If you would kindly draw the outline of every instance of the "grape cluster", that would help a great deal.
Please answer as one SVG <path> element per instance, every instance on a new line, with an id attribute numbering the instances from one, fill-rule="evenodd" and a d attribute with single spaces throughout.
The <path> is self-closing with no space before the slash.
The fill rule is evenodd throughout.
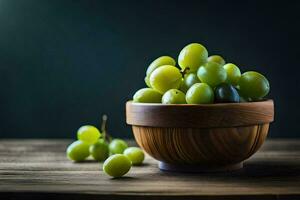
<path id="1" fill-rule="evenodd" d="M 95 127 L 90 125 L 86 125 L 79 128 L 77 132 L 77 140 L 68 146 L 66 152 L 68 158 L 73 161 L 78 162 L 83 161 L 90 156 L 95 160 L 99 162 L 103 162 L 103 171 L 110 176 L 115 177 L 120 177 L 126 174 L 130 169 L 132 165 L 141 165 L 144 160 L 144 152 L 140 148 L 136 147 L 128 147 L 128 144 L 124 140 L 120 139 L 113 139 L 106 134 L 105 126 L 106 120 L 105 116 L 105 120 L 102 125 L 102 133 Z"/>
<path id="2" fill-rule="evenodd" d="M 143 88 L 137 91 L 133 97 L 133 102 L 146 103 L 181 104 L 198 104 L 221 103 L 235 103 L 249 101 L 256 101 L 261 100 L 269 93 L 270 87 L 268 80 L 262 74 L 253 71 L 249 71 L 242 74 L 239 68 L 234 64 L 230 63 L 226 63 L 224 59 L 218 55 L 213 55 L 208 57 L 208 51 L 204 46 L 198 43 L 193 43 L 184 47 L 179 54 L 178 59 L 178 63 L 179 67 L 176 66 L 176 62 L 171 56 L 161 56 L 154 60 L 149 66 L 146 72 L 145 82 L 148 88 Z"/>

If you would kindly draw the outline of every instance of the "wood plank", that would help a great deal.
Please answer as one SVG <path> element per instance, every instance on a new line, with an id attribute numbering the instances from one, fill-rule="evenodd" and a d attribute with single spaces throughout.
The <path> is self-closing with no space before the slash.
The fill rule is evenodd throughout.
<path id="1" fill-rule="evenodd" d="M 161 172 L 157 167 L 157 162 L 146 155 L 145 165 L 140 167 L 133 167 L 126 177 L 119 179 L 111 179 L 102 172 L 101 164 L 89 160 L 83 163 L 71 163 L 65 156 L 65 149 L 70 140 L 30 140 L 0 140 L 0 199 L 37 199 L 44 198 L 55 199 L 103 199 L 107 198 L 116 199 L 140 199 L 144 197 L 148 199 L 192 199 L 196 197 L 200 199 L 239 199 L 243 198 L 250 199 L 295 199 L 300 198 L 300 140 L 268 140 L 260 151 L 247 161 L 243 170 L 229 173 L 194 174 L 172 173 Z"/>

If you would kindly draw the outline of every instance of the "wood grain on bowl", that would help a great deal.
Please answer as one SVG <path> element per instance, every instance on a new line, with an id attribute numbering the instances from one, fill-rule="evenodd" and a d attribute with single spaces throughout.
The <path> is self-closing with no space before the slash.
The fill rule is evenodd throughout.
<path id="1" fill-rule="evenodd" d="M 144 148 L 146 152 L 159 161 L 163 161 L 169 163 L 194 164 L 201 164 L 218 165 L 238 163 L 246 159 L 256 152 L 262 144 L 265 139 L 268 132 L 269 124 L 265 124 L 263 125 L 257 125 L 241 127 L 225 128 L 196 129 L 194 128 L 167 128 L 151 127 L 133 126 L 133 132 L 136 140 L 139 145 Z"/>
<path id="2" fill-rule="evenodd" d="M 236 169 L 243 166 L 242 162 L 256 152 L 263 143 L 268 133 L 269 123 L 273 121 L 274 117 L 274 107 L 272 99 L 267 101 L 244 103 L 233 103 L 202 105 L 174 105 L 152 104 L 144 104 L 127 102 L 126 107 L 126 111 L 127 123 L 131 125 L 136 141 L 149 155 L 162 162 L 159 166 L 164 170 L 182 169 L 179 171 L 194 171 L 198 168 L 199 170 L 208 171 L 211 169 L 214 171 Z"/>
<path id="3" fill-rule="evenodd" d="M 190 104 L 171 104 L 167 105 L 163 104 L 138 103 L 134 103 L 130 101 L 126 103 L 126 120 L 128 124 L 140 126 L 161 127 L 181 127 L 198 128 L 221 127 L 235 127 L 240 126 L 261 124 L 270 123 L 274 118 L 274 105 L 272 100 L 265 100 L 267 101 L 240 103 L 230 103 L 189 105 Z"/>

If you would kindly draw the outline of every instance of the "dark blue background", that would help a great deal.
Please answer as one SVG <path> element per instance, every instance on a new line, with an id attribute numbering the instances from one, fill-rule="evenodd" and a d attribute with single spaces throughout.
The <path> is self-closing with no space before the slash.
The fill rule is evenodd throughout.
<path id="1" fill-rule="evenodd" d="M 162 55 L 169 55 L 176 57 L 182 47 L 191 42 L 200 42 L 206 46 L 210 54 L 221 54 L 227 61 L 236 63 L 242 71 L 257 70 L 266 75 L 271 83 L 270 97 L 274 98 L 276 106 L 276 120 L 271 127 L 270 137 L 298 137 L 299 103 L 300 99 L 299 68 L 299 33 L 300 1 L 295 2 L 255 1 L 173 1 L 54 1 L 39 0 L 33 1 L 0 0 L 0 124 L 0 137 L 74 137 L 78 127 L 85 124 L 98 125 L 102 114 L 106 113 L 109 117 L 109 131 L 112 135 L 120 137 L 132 137 L 131 130 L 125 123 L 125 102 L 130 99 L 135 91 L 144 86 L 143 80 L 146 68 L 153 59 Z"/>

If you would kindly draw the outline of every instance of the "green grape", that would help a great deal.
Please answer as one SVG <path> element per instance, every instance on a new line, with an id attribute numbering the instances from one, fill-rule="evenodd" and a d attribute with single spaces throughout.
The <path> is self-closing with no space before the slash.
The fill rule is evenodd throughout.
<path id="1" fill-rule="evenodd" d="M 95 127 L 90 125 L 86 125 L 81 127 L 80 127 L 77 132 L 77 136 L 78 140 L 83 141 L 89 144 L 93 144 L 97 142 L 101 135 L 100 131 Z"/>
<path id="2" fill-rule="evenodd" d="M 270 88 L 268 80 L 261 74 L 257 72 L 251 71 L 250 71 L 242 74 L 240 79 L 239 80 L 238 85 L 239 83 L 240 91 L 241 95 L 245 98 L 250 98 L 253 100 L 257 100 L 262 98 L 266 96 L 269 92 Z"/>
<path id="3" fill-rule="evenodd" d="M 155 90 L 151 88 L 144 88 L 139 90 L 134 94 L 133 99 L 134 102 L 145 103 L 161 103 L 161 101 L 162 95 L 158 92 Z"/>
<path id="4" fill-rule="evenodd" d="M 151 63 L 147 69 L 146 74 L 146 76 L 144 80 L 145 80 L 146 85 L 150 88 L 152 87 L 150 83 L 150 76 L 153 71 L 159 67 L 165 65 L 170 65 L 175 66 L 176 62 L 172 57 L 168 56 L 162 56 L 156 59 Z"/>
<path id="5" fill-rule="evenodd" d="M 235 87 L 235 88 L 237 91 L 240 97 L 240 102 L 251 102 L 252 101 L 251 98 L 247 97 L 243 97 L 241 93 L 239 85 L 238 85 L 236 86 Z"/>
<path id="6" fill-rule="evenodd" d="M 239 78 L 241 77 L 241 73 L 239 68 L 235 65 L 231 63 L 229 63 L 225 65 L 222 67 L 226 70 L 227 76 L 227 80 L 225 81 L 232 85 L 236 86 L 238 83 Z"/>
<path id="7" fill-rule="evenodd" d="M 197 75 L 200 80 L 202 83 L 206 83 L 212 87 L 214 87 L 213 88 L 226 80 L 227 76 L 225 69 L 220 65 L 216 63 L 212 62 L 208 62 L 202 66 L 198 69 Z"/>
<path id="8" fill-rule="evenodd" d="M 185 94 L 189 88 L 194 84 L 197 83 L 201 82 L 200 81 L 195 73 L 190 73 L 185 75 L 183 80 L 182 81 L 180 88 L 180 90 L 184 92 Z"/>
<path id="9" fill-rule="evenodd" d="M 116 178 L 121 177 L 127 173 L 130 169 L 132 164 L 131 163 L 130 159 L 126 156 L 122 154 L 117 154 L 110 156 L 103 164 L 103 171 L 108 175 Z"/>
<path id="10" fill-rule="evenodd" d="M 148 87 L 151 88 L 152 87 L 150 83 L 149 76 L 146 76 L 144 79 L 145 82 Z"/>
<path id="11" fill-rule="evenodd" d="M 168 56 L 162 56 L 156 59 L 151 63 L 147 69 L 146 74 L 146 76 L 150 77 L 151 73 L 157 68 L 164 65 L 170 65 L 175 66 L 176 62 L 172 57 Z"/>
<path id="12" fill-rule="evenodd" d="M 66 153 L 67 153 L 67 157 L 71 160 L 76 161 L 82 161 L 84 160 L 90 155 L 89 150 L 89 144 L 85 142 L 81 141 L 76 141 L 74 142 L 68 146 Z"/>
<path id="13" fill-rule="evenodd" d="M 206 104 L 213 103 L 214 99 L 214 93 L 210 86 L 208 84 L 204 83 L 196 83 L 187 91 L 186 96 L 186 100 L 188 104 Z"/>
<path id="14" fill-rule="evenodd" d="M 182 78 L 182 76 L 179 69 L 173 66 L 169 65 L 164 65 L 154 70 L 151 74 L 150 79 L 150 83 L 152 87 L 152 88 L 156 90 L 162 94 L 166 92 L 167 90 L 172 89 L 178 89 L 180 85 Z"/>
<path id="15" fill-rule="evenodd" d="M 217 55 L 213 55 L 211 56 L 210 56 L 207 58 L 207 62 L 214 62 L 219 64 L 223 66 L 224 64 L 225 66 L 225 61 L 221 56 Z"/>
<path id="16" fill-rule="evenodd" d="M 106 160 L 109 154 L 109 149 L 108 145 L 104 139 L 99 139 L 96 143 L 90 146 L 89 149 L 90 154 L 95 160 L 100 161 L 100 162 L 105 160 L 105 158 Z"/>
<path id="17" fill-rule="evenodd" d="M 186 93 L 186 92 L 188 89 L 184 82 L 184 78 L 182 78 L 179 88 L 179 90 L 185 93 Z"/>
<path id="18" fill-rule="evenodd" d="M 186 104 L 185 95 L 183 92 L 177 89 L 171 89 L 169 90 L 163 95 L 162 99 L 162 103 L 165 104 Z"/>
<path id="19" fill-rule="evenodd" d="M 142 164 L 143 161 L 145 156 L 143 150 L 137 147 L 130 147 L 126 149 L 123 154 L 126 155 L 131 161 L 133 166 L 134 165 L 138 165 Z"/>
<path id="20" fill-rule="evenodd" d="M 121 139 L 113 139 L 109 145 L 109 150 L 112 155 L 115 154 L 122 154 L 124 150 L 128 147 L 127 143 L 123 140 Z"/>
<path id="21" fill-rule="evenodd" d="M 203 45 L 197 43 L 193 43 L 184 47 L 181 51 L 178 58 L 178 63 L 181 68 L 181 69 L 186 70 L 184 69 L 189 68 L 189 72 L 196 72 L 198 68 L 206 62 L 208 55 L 208 53 L 206 49 Z"/>

